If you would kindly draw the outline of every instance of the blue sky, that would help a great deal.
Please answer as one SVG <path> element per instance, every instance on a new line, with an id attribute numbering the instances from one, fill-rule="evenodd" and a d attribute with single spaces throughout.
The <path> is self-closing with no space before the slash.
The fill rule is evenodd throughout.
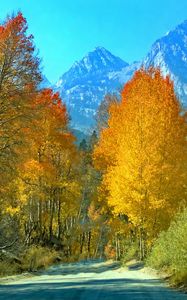
<path id="1" fill-rule="evenodd" d="M 35 36 L 35 43 L 43 60 L 44 73 L 51 82 L 56 82 L 61 74 L 67 70 L 72 65 L 75 60 L 79 60 L 89 51 L 98 46 L 103 46 L 114 54 L 129 62 L 142 59 L 146 54 L 155 40 L 180 23 L 187 18 L 187 0 L 0 0 L 0 19 L 3 20 L 7 14 L 21 10 L 27 19 L 29 26 L 29 31 Z"/>

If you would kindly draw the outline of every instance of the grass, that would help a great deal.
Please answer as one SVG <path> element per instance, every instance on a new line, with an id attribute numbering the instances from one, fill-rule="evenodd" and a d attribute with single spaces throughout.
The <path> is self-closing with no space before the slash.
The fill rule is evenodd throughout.
<path id="1" fill-rule="evenodd" d="M 57 260 L 59 256 L 58 252 L 56 252 L 56 251 L 46 247 L 36 246 L 34 245 L 25 250 L 25 251 L 22 256 L 22 269 L 25 270 L 30 271 L 32 272 L 42 268 L 46 268 L 50 265 L 54 264 Z"/>
<path id="2" fill-rule="evenodd" d="M 17 274 L 21 273 L 21 269 L 19 264 L 15 263 L 7 262 L 5 261 L 1 261 L 0 264 L 0 277 L 3 277 Z"/>
<path id="3" fill-rule="evenodd" d="M 52 249 L 46 247 L 38 246 L 33 245 L 26 249 L 24 251 L 20 256 L 20 263 L 9 260 L 8 259 L 0 261 L 0 277 L 1 277 L 18 274 L 28 271 L 29 272 L 34 272 L 40 269 L 44 269 L 60 260 L 60 256 L 58 252 Z"/>

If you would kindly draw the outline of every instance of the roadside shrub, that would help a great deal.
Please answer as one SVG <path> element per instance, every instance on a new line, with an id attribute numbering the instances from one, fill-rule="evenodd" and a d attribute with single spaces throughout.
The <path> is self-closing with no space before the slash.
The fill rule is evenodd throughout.
<path id="1" fill-rule="evenodd" d="M 109 259 L 115 259 L 116 258 L 116 254 L 115 250 L 113 246 L 109 244 L 108 243 L 105 247 L 104 252 L 106 258 Z"/>
<path id="2" fill-rule="evenodd" d="M 13 275 L 16 274 L 20 273 L 21 272 L 20 265 L 16 263 L 13 263 L 2 261 L 0 263 L 0 277 Z"/>
<path id="3" fill-rule="evenodd" d="M 36 271 L 41 268 L 45 268 L 54 263 L 59 259 L 58 253 L 54 250 L 45 247 L 37 246 L 31 246 L 30 248 L 26 249 L 23 255 L 22 260 L 22 266 L 23 270 L 34 271 Z"/>
<path id="4" fill-rule="evenodd" d="M 148 265 L 157 269 L 167 269 L 170 273 L 172 275 L 171 280 L 175 283 L 180 284 L 178 283 L 183 283 L 187 284 L 187 208 L 182 213 L 178 214 L 166 232 L 162 232 L 154 245 L 149 257 L 148 256 L 147 263 Z"/>
<path id="5" fill-rule="evenodd" d="M 138 255 L 139 247 L 138 248 L 138 243 L 139 242 L 135 241 L 124 248 L 128 249 L 124 252 L 122 259 L 122 263 L 124 264 L 129 261 L 133 259 L 137 259 Z"/>

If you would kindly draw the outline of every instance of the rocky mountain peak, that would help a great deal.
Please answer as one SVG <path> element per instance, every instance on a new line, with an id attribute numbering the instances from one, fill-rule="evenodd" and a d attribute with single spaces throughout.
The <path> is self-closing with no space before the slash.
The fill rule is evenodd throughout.
<path id="1" fill-rule="evenodd" d="M 89 130 L 94 124 L 94 116 L 101 101 L 107 93 L 118 93 L 123 86 L 133 75 L 135 71 L 143 65 L 146 67 L 153 66 L 160 66 L 163 75 L 170 74 L 171 78 L 174 82 L 176 92 L 180 100 L 184 107 L 187 107 L 187 20 L 186 20 L 175 28 L 159 39 L 155 41 L 150 50 L 143 61 L 130 64 L 127 63 L 107 50 L 103 47 L 97 47 L 84 56 L 80 61 L 76 61 L 68 71 L 61 76 L 56 86 L 56 88 L 60 93 L 68 108 L 69 113 L 72 119 L 72 127 L 85 131 Z"/>

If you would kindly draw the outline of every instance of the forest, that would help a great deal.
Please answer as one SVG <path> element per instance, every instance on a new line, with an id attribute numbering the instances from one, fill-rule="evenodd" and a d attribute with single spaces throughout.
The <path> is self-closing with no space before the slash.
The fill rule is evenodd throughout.
<path id="1" fill-rule="evenodd" d="M 32 36 L 27 33 L 27 21 L 20 12 L 16 15 L 7 17 L 0 27 L 0 276 L 23 272 L 24 270 L 34 271 L 60 261 L 67 262 L 99 258 L 119 260 L 125 262 L 133 258 L 144 261 L 154 268 L 167 270 L 175 283 L 187 282 L 187 184 L 187 129 L 186 122 L 187 114 L 180 104 L 169 76 L 164 77 L 158 68 L 141 69 L 136 71 L 132 79 L 122 88 L 121 96 L 107 95 L 102 101 L 97 114 L 97 127 L 87 140 L 82 140 L 78 145 L 69 125 L 70 119 L 65 104 L 58 93 L 49 88 L 42 88 L 42 79 L 41 62 Z"/>

